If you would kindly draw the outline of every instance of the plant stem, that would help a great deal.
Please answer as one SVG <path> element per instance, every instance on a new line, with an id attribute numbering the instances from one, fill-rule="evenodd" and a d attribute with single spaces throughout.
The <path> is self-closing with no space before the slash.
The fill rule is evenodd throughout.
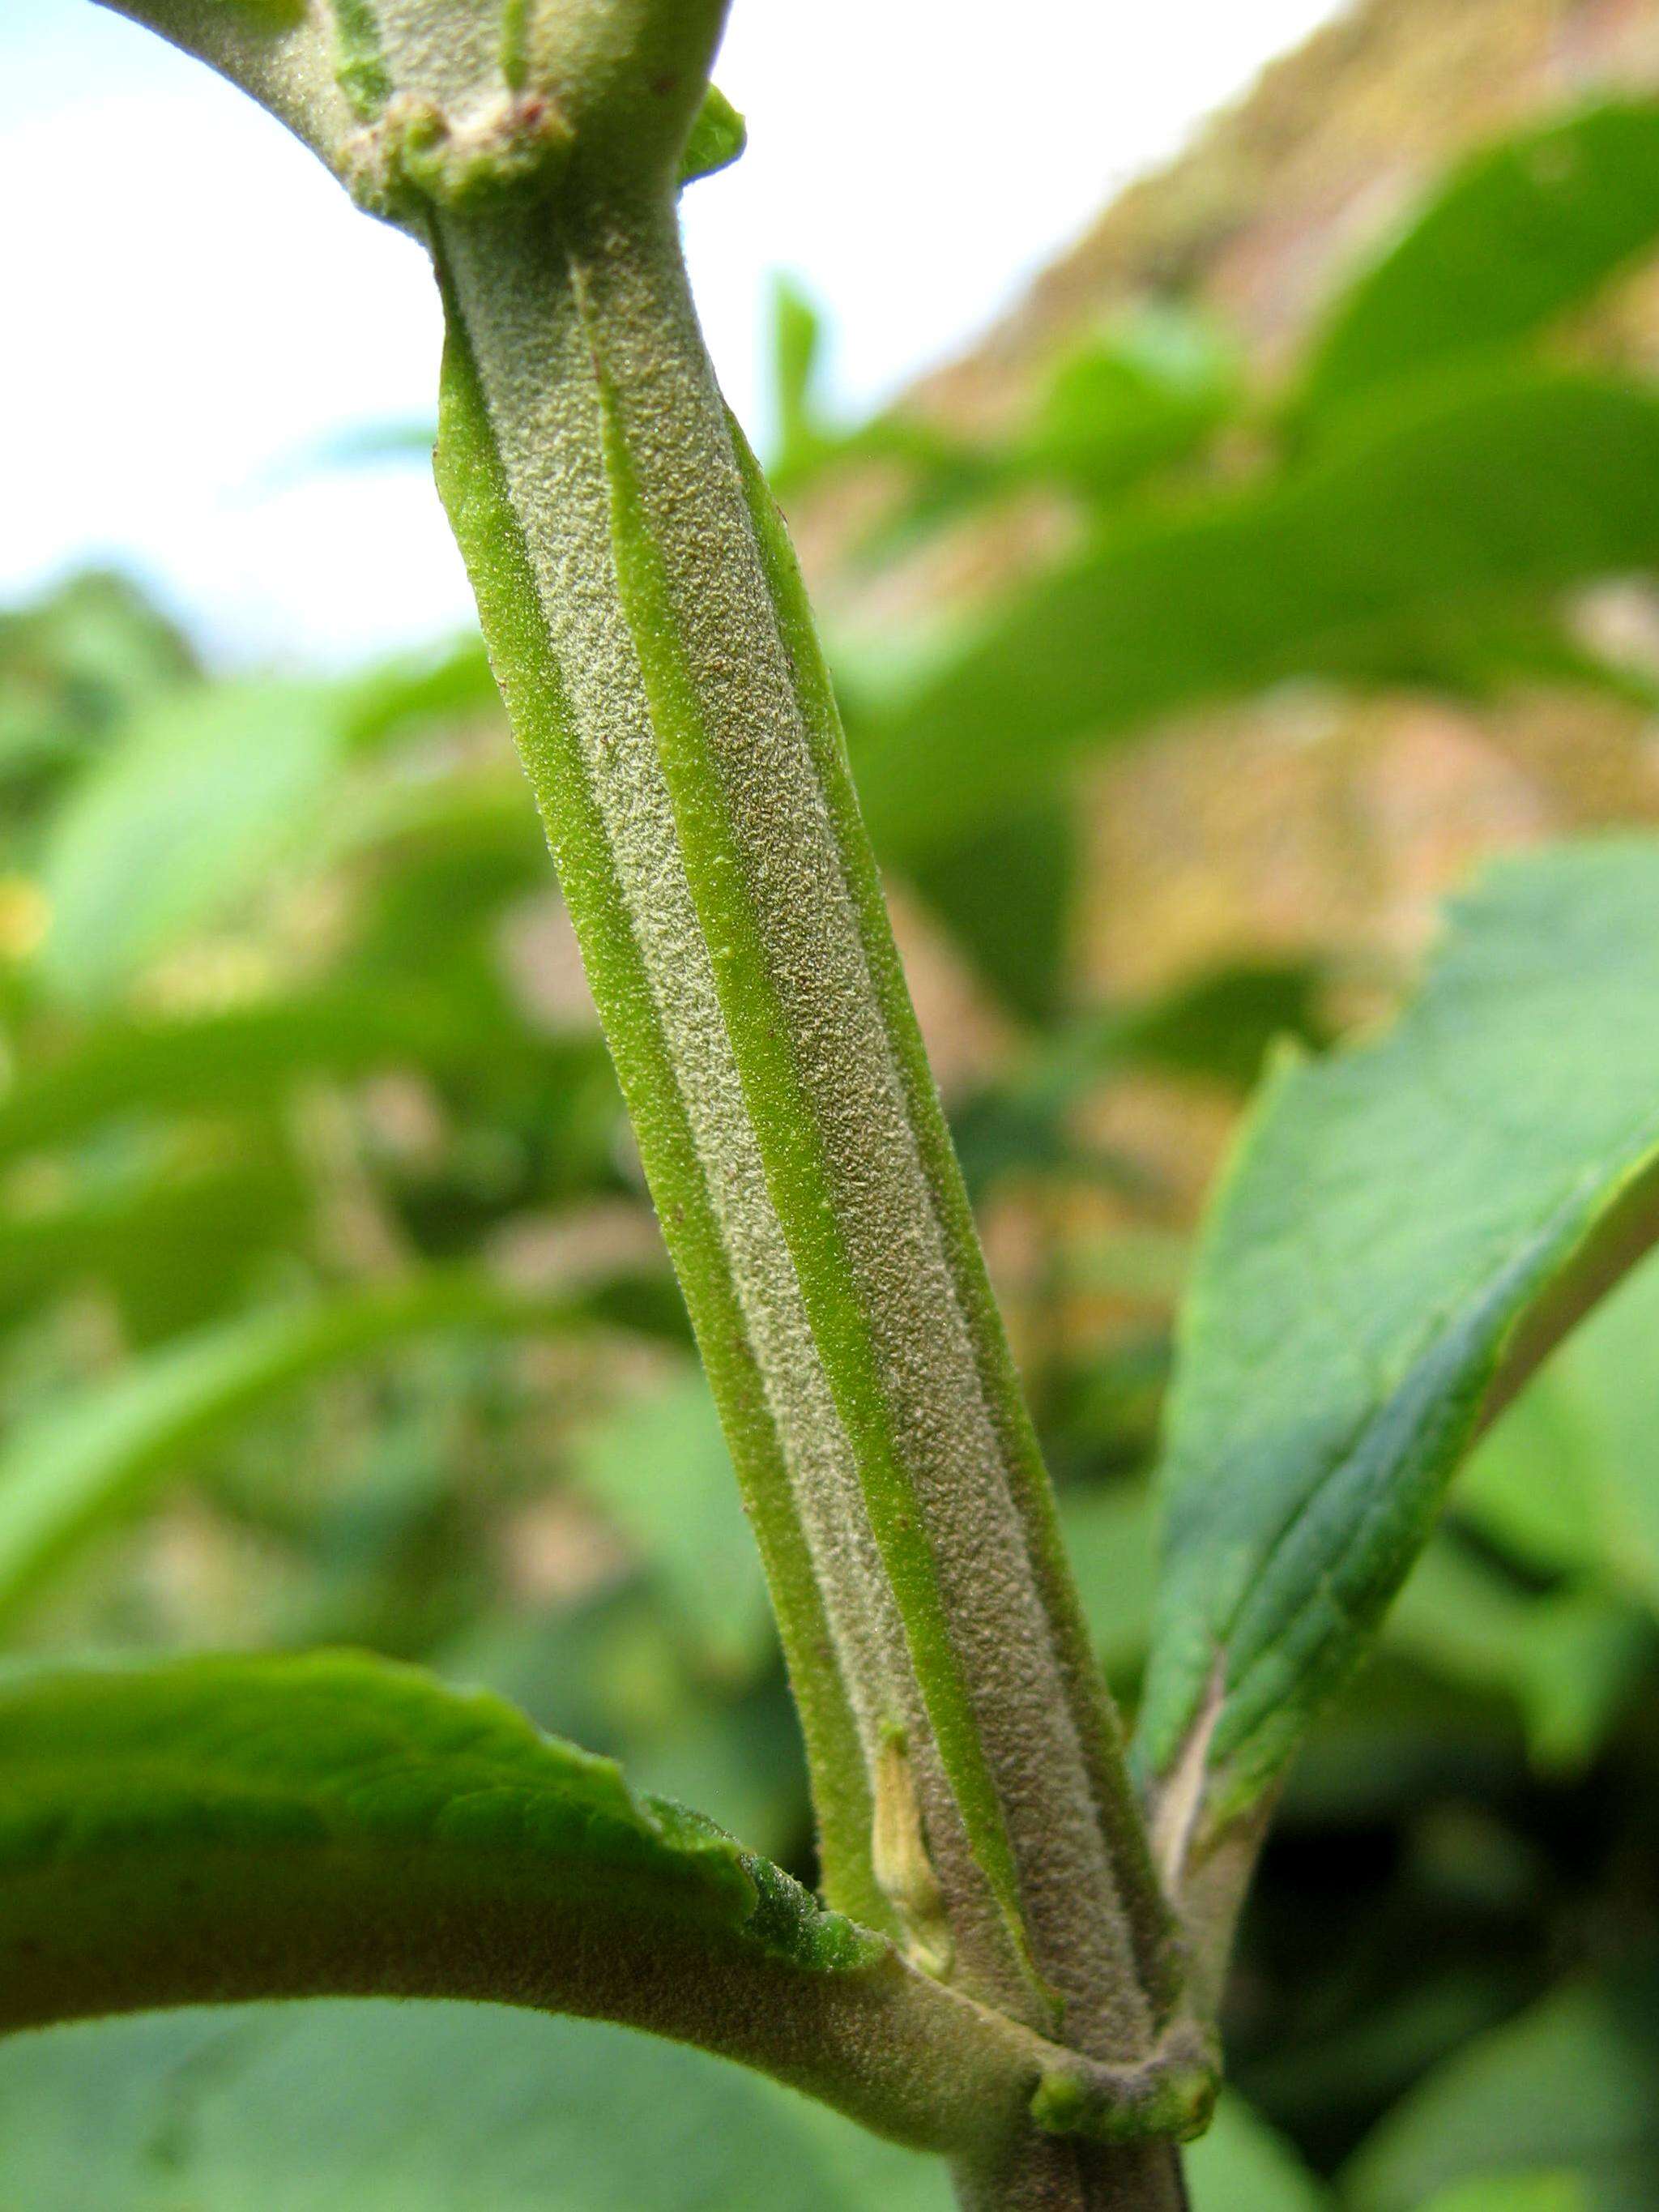
<path id="1" fill-rule="evenodd" d="M 673 179 L 724 13 L 723 0 L 545 0 L 502 14 L 478 0 L 280 0 L 281 32 L 248 31 L 274 0 L 114 0 L 191 42 L 263 97 L 292 82 L 302 129 L 368 204 L 427 237 L 448 316 L 438 471 L 761 1547 L 806 1737 L 829 1899 L 902 1942 L 915 1962 L 969 1998 L 1109 2067 L 1149 2063 L 1180 1991 L 1177 1953 L 1110 1705 L 1082 1622 L 1042 1467 L 907 994 L 805 599 L 779 516 L 715 386 L 684 276 Z M 1173 2211 L 1182 2202 L 1177 2154 L 1166 2146 L 1092 2148 L 1023 2125 L 958 2182 L 971 2205 Z M 330 39 L 346 121 L 317 58 Z"/>
<path id="2" fill-rule="evenodd" d="M 1188 2212 L 1188 2203 L 1178 2153 L 1171 2144 L 1157 2142 L 1114 2147 L 1024 2135 L 1009 2146 L 1002 2162 L 988 2166 L 952 2168 L 962 2212 Z"/>
<path id="3" fill-rule="evenodd" d="M 972 1993 L 1043 2029 L 1109 2061 L 1143 2055 L 1175 1990 L 1166 1928 L 1109 1712 L 1059 1555 L 1051 1507 L 902 980 L 810 623 L 776 514 L 718 398 L 686 288 L 667 195 L 434 222 L 450 325 L 439 467 L 662 1214 L 766 1557 L 808 1736 L 832 1899 L 908 1939 Z"/>

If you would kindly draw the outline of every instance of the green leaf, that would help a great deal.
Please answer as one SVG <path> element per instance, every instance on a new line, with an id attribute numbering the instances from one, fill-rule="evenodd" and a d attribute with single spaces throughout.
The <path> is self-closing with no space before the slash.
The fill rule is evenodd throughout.
<path id="1" fill-rule="evenodd" d="M 1209 1080 L 1243 1092 L 1258 1081 L 1273 1046 L 1290 1038 L 1318 1050 L 1332 1042 L 1332 1030 L 1321 1008 L 1326 978 L 1319 965 L 1307 961 L 1243 962 L 1196 974 L 1100 1026 L 1097 1031 L 1097 1067 L 1115 1060 Z M 1079 1036 L 1073 1068 L 1091 1058 L 1085 1034 Z"/>
<path id="2" fill-rule="evenodd" d="M 252 27 L 272 33 L 290 28 L 303 21 L 306 13 L 305 0 L 223 0 L 229 10 L 245 19 Z"/>
<path id="3" fill-rule="evenodd" d="M 1584 1370 L 1584 1344 L 1605 1317 L 1606 1307 L 1596 1313 L 1474 1449 L 1457 1482 L 1453 1500 L 1458 1520 L 1522 1569 L 1553 1579 L 1565 1576 L 1623 1580 L 1628 1561 L 1614 1559 L 1611 1528 L 1602 1529 L 1595 1492 L 1606 1473 L 1597 1463 L 1606 1444 L 1596 1418 L 1601 1407 L 1581 1405 L 1575 1378 Z M 1636 1394 L 1623 1376 L 1613 1379 Z"/>
<path id="4" fill-rule="evenodd" d="M 1011 455 L 1012 474 L 1056 478 L 1101 502 L 1114 501 L 1161 469 L 1188 458 L 1218 428 L 1239 402 L 1243 380 L 1237 356 L 1190 313 L 1169 304 L 1148 304 L 1074 346 L 1056 365 L 1036 415 Z"/>
<path id="5" fill-rule="evenodd" d="M 1036 805 L 1017 811 L 998 824 L 924 854 L 910 872 L 915 887 L 980 971 L 1015 1012 L 1036 1020 L 1053 1014 L 1061 996 L 1079 874 L 1079 824 L 1076 807 L 1047 794 Z"/>
<path id="6" fill-rule="evenodd" d="M 337 1995 L 464 1997 L 614 2019 L 744 2061 L 919 2148 L 962 2149 L 1018 2124 L 1048 2047 L 913 1971 L 886 1941 L 818 1906 L 804 1889 L 697 1814 L 629 1790 L 615 1764 L 544 1735 L 492 1696 L 456 1693 L 417 1672 L 346 1653 L 295 1658 L 188 1659 L 151 1668 L 24 1668 L 0 1679 L 0 2032 L 172 2004 Z"/>
<path id="7" fill-rule="evenodd" d="M 680 162 L 679 182 L 682 186 L 726 168 L 738 159 L 747 145 L 747 131 L 744 118 L 717 88 L 710 86 L 695 119 Z"/>
<path id="8" fill-rule="evenodd" d="M 70 2026 L 0 2045 L 0 2200 L 38 2212 L 949 2212 L 955 2200 L 942 2162 L 882 2141 L 766 2080 L 627 2029 L 471 2005 L 323 2001 L 301 2007 L 242 2006 Z M 1329 2200 L 1288 2148 L 1235 2097 L 1224 2095 L 1212 2131 L 1186 2154 L 1194 2212 L 1324 2212 Z"/>
<path id="9" fill-rule="evenodd" d="M 1570 2173 L 1581 2183 L 1587 2212 L 1647 2212 L 1659 2198 L 1659 2107 L 1652 2090 L 1659 2072 L 1659 1975 L 1639 1967 L 1614 1980 L 1569 1987 L 1554 1994 L 1516 2021 L 1475 2040 L 1413 2090 L 1366 2141 L 1344 2174 L 1344 2201 L 1357 2212 L 1416 2212 L 1436 2192 L 1491 2177 Z"/>
<path id="10" fill-rule="evenodd" d="M 1520 1709 L 1533 1758 L 1541 1768 L 1570 1771 L 1582 1766 L 1598 1749 L 1653 1659 L 1651 1629 L 1639 1613 L 1600 1589 L 1569 1587 L 1535 1594 L 1473 1553 L 1438 1538 L 1431 1542 L 1395 1603 L 1384 1632 L 1388 1649 L 1408 1655 L 1449 1682 L 1510 1698 Z"/>
<path id="11" fill-rule="evenodd" d="M 1139 1005 L 1109 1008 L 1049 1029 L 1024 1065 L 959 1103 L 951 1116 L 957 1147 L 970 1189 L 980 1194 L 1008 1172 L 1109 1172 L 1115 1163 L 1080 1144 L 1070 1131 L 1075 1109 L 1103 1083 L 1125 1070 L 1139 1066 L 1244 1091 L 1255 1080 L 1273 1043 L 1288 1036 L 1316 1047 L 1328 1042 L 1329 1030 L 1318 1008 L 1324 979 L 1310 963 L 1260 963 L 1224 968 L 1195 975 Z"/>
<path id="12" fill-rule="evenodd" d="M 212 1146 L 194 1156 L 169 1158 L 161 1168 L 98 1178 L 63 1204 L 14 1216 L 0 1210 L 0 1328 L 28 1315 L 47 1299 L 83 1282 L 96 1281 L 115 1291 L 129 1340 L 143 1343 L 197 1325 L 223 1309 L 275 1242 L 293 1233 L 307 1197 L 293 1167 L 276 1148 L 251 1141 L 239 1146 L 234 1158 Z"/>
<path id="13" fill-rule="evenodd" d="M 96 751 L 110 731 L 142 701 L 186 682 L 197 674 L 193 658 L 184 639 L 130 581 L 118 575 L 93 569 L 74 576 L 33 604 L 0 614 L 0 772 L 8 776 L 61 767 Z"/>
<path id="14" fill-rule="evenodd" d="M 1551 1575 L 1595 1576 L 1611 1588 L 1627 1589 L 1659 1613 L 1659 1381 L 1652 1351 L 1659 1338 L 1659 1264 L 1641 1266 L 1597 1309 L 1481 1443 L 1460 1479 L 1455 1498 L 1459 1514 L 1532 1571 Z"/>
<path id="15" fill-rule="evenodd" d="M 798 1719 L 779 1671 L 743 1684 L 710 1680 L 705 1662 L 662 1599 L 659 1580 L 641 1563 L 640 1571 L 550 1608 L 502 1605 L 436 1653 L 432 1662 L 447 1680 L 495 1690 L 544 1728 L 620 1759 L 640 1787 L 699 1806 L 728 1830 L 772 1856 L 787 1856 L 810 1826 L 811 1814 Z"/>
<path id="16" fill-rule="evenodd" d="M 160 2002 L 346 1991 L 469 1995 L 651 2021 L 653 2008 L 707 2008 L 713 1993 L 658 1988 L 675 1954 L 698 1958 L 716 1981 L 776 1969 L 857 1974 L 884 1949 L 696 1816 L 629 1792 L 616 1765 L 547 1737 L 495 1698 L 452 1692 L 414 1672 L 348 1654 L 301 1657 L 181 1661 L 152 1669 L 29 1670 L 0 1680 L 0 1765 L 7 1782 L 0 1831 L 0 2026 L 11 2028 Z"/>
<path id="17" fill-rule="evenodd" d="M 1122 1481 L 1061 1491 L 1059 1498 L 1062 1532 L 1092 1643 L 1107 1673 L 1114 1675 L 1134 1666 L 1144 1656 L 1149 1631 L 1154 1585 L 1155 1548 L 1152 1505 L 1144 1481 Z"/>
<path id="18" fill-rule="evenodd" d="M 1580 2180 L 1571 2172 L 1559 2172 L 1492 2177 L 1461 2183 L 1434 2196 L 1421 2212 L 1589 2212 L 1589 2200 Z"/>
<path id="19" fill-rule="evenodd" d="M 921 526 L 994 492 L 1007 481 L 1004 457 L 904 412 L 884 412 L 848 426 L 835 422 L 824 388 L 827 322 L 817 304 L 793 276 L 779 271 L 770 285 L 769 391 L 773 422 L 773 444 L 765 476 L 777 495 L 788 500 L 825 466 L 893 464 L 911 480 L 897 506 L 855 544 L 854 557 L 867 559 L 889 552 Z"/>
<path id="20" fill-rule="evenodd" d="M 329 990 L 276 998 L 210 1012 L 138 1021 L 102 1020 L 77 1048 L 28 1068 L 0 1102 L 0 1161 L 73 1144 L 106 1118 L 149 1113 L 180 1114 L 268 1103 L 274 1090 L 318 1070 L 347 1077 L 401 1063 L 447 1071 L 525 1063 L 544 1072 L 550 1108 L 610 1081 L 603 1045 L 595 1036 L 540 1037 L 497 1018 L 495 1006 L 465 1003 L 456 994 L 403 990 Z"/>
<path id="21" fill-rule="evenodd" d="M 1571 848 L 1503 865 L 1458 905 L 1420 996 L 1384 1038 L 1310 1066 L 1283 1064 L 1267 1085 L 1212 1211 L 1184 1319 L 1164 1469 L 1165 1559 L 1139 1749 L 1145 1768 L 1202 1784 L 1213 1818 L 1237 1814 L 1258 1799 L 1296 1746 L 1310 1713 L 1346 1674 L 1427 1536 L 1448 1480 L 1482 1422 L 1657 1231 L 1651 1171 L 1659 1144 L 1659 844 L 1637 839 Z"/>
<path id="22" fill-rule="evenodd" d="M 370 750 L 392 739 L 417 736 L 430 726 L 483 720 L 494 722 L 500 714 L 499 696 L 480 637 L 465 635 L 434 650 L 380 662 L 346 682 L 337 696 L 345 750 L 355 752 Z M 425 441 L 421 457 L 428 466 L 436 429 L 428 422 L 417 433 L 407 426 L 358 434 L 360 453 L 364 438 L 376 437 L 380 455 L 419 435 Z"/>
<path id="23" fill-rule="evenodd" d="M 349 866 L 363 892 L 351 955 L 353 975 L 405 978 L 407 984 L 440 980 L 447 993 L 460 963 L 495 980 L 501 974 L 500 923 L 513 901 L 549 895 L 551 886 L 545 837 L 514 763 L 490 762 L 417 778 L 403 776 L 354 786 L 354 805 L 336 809 L 321 864 Z M 490 995 L 504 1001 L 498 1026 L 507 1027 L 513 1009 L 495 981 Z"/>
<path id="24" fill-rule="evenodd" d="M 781 272 L 774 275 L 770 288 L 770 398 L 774 417 L 774 450 L 768 465 L 768 476 L 781 489 L 791 488 L 809 475 L 824 457 L 836 449 L 838 437 L 823 419 L 818 388 L 824 341 L 823 319 L 812 299 L 793 277 Z"/>
<path id="25" fill-rule="evenodd" d="M 1194 2212 L 1330 2212 L 1332 2198 L 1290 2145 L 1263 2122 L 1236 2094 L 1223 2092 L 1210 2130 L 1186 2150 L 1185 2161 Z"/>
<path id="26" fill-rule="evenodd" d="M 1659 552 L 1659 402 L 1647 392 L 1569 374 L 1528 369 L 1367 412 L 1364 425 L 1293 475 L 1195 504 L 1181 515 L 1125 521 L 997 612 L 900 696 L 869 704 L 853 733 L 860 787 L 879 847 L 905 860 L 1024 805 L 1090 745 L 1121 739 L 1169 713 L 1303 676 L 1368 679 L 1405 641 L 1417 647 L 1426 629 L 1490 632 L 1498 616 L 1573 582 L 1650 566 Z"/>
<path id="27" fill-rule="evenodd" d="M 855 558 L 878 562 L 965 511 L 1026 493 L 1035 486 L 1060 487 L 1097 506 L 1107 506 L 1197 452 L 1238 404 L 1242 383 L 1237 356 L 1190 313 L 1168 305 L 1146 306 L 1090 334 L 1060 358 L 1028 419 L 1013 434 L 994 441 L 953 434 L 915 411 L 889 410 L 845 429 L 833 425 L 817 395 L 823 323 L 805 295 L 787 279 L 774 290 L 773 396 L 779 434 L 769 472 L 786 495 L 828 464 L 875 464 L 899 477 L 903 489 L 856 547 Z"/>
<path id="28" fill-rule="evenodd" d="M 36 2212 L 950 2212 L 953 2196 L 941 2161 L 878 2140 L 838 2116 L 745 2071 L 629 2030 L 475 2005 L 330 2002 L 194 2012 L 65 2027 L 0 2045 L 0 2200 Z"/>
<path id="29" fill-rule="evenodd" d="M 1299 405 L 1307 412 L 1326 408 L 1390 380 L 1418 376 L 1517 341 L 1590 294 L 1659 236 L 1659 105 L 1615 100 L 1535 125 L 1468 157 L 1437 191 L 1396 243 L 1336 301 L 1315 342 Z"/>
<path id="30" fill-rule="evenodd" d="M 577 1441 L 572 1471 L 577 1482 L 606 1508 L 637 1552 L 659 1575 L 665 1597 L 691 1628 L 705 1660 L 719 1673 L 740 1680 L 750 1676 L 775 1648 L 759 1554 L 746 1516 L 712 1395 L 700 1372 L 692 1370 L 664 1389 L 639 1398 Z"/>
<path id="31" fill-rule="evenodd" d="M 54 823 L 42 873 L 52 918 L 37 960 L 43 981 L 66 998 L 93 1005 L 115 996 L 149 963 L 247 896 L 281 854 L 295 851 L 314 822 L 343 743 L 343 726 L 334 694 L 323 687 L 267 682 L 192 686 L 139 711 L 104 762 L 78 787 Z"/>
<path id="32" fill-rule="evenodd" d="M 602 1303 L 531 1298 L 474 1276 L 434 1273 L 392 1287 L 351 1291 L 219 1322 L 139 1356 L 113 1375 L 14 1425 L 0 1449 L 0 1620 L 14 1613 L 71 1552 L 111 1522 L 138 1510 L 155 1486 L 230 1427 L 283 1392 L 416 1335 L 452 1328 L 550 1331 L 591 1323 L 603 1310 Z"/>

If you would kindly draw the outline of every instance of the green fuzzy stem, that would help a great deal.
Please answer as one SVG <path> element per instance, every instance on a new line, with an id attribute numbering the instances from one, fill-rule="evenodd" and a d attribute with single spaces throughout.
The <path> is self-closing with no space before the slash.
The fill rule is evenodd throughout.
<path id="1" fill-rule="evenodd" d="M 439 469 L 599 1003 L 770 1573 L 812 1759 L 830 1896 L 878 1925 L 902 1917 L 878 1883 L 870 1846 L 884 1744 L 899 1729 L 963 1987 L 1104 2060 L 1144 2055 L 1174 1990 L 1164 1924 L 1115 1737 L 1058 1561 L 1049 1504 L 902 982 L 810 624 L 776 515 L 718 399 L 687 293 L 666 194 L 434 224 L 450 324 Z"/>
<path id="2" fill-rule="evenodd" d="M 116 0 L 185 38 L 303 129 L 364 203 L 423 235 L 436 261 L 448 322 L 438 462 L 441 479 L 764 1558 L 807 1741 L 830 1900 L 896 1939 L 963 1996 L 1109 2069 L 1150 2064 L 1177 1996 L 1177 1956 L 1110 1706 L 1084 1632 L 1042 1468 L 907 995 L 805 596 L 779 516 L 714 385 L 685 283 L 672 198 L 725 9 L 715 0 L 359 0 L 310 8 L 283 37 L 224 33 L 222 0 Z M 1057 2137 L 1033 2121 L 961 2183 L 973 2203 L 1170 2211 L 1182 2201 L 1175 2152 Z M 1069 2124 L 1064 2090 L 1043 2106 L 1048 2125 Z"/>
<path id="3" fill-rule="evenodd" d="M 1121 2148 L 1040 2135 L 1016 2136 L 998 2158 L 953 2164 L 952 2173 L 962 2212 L 1189 2212 L 1178 2154 L 1167 2143 L 1150 2142 Z"/>

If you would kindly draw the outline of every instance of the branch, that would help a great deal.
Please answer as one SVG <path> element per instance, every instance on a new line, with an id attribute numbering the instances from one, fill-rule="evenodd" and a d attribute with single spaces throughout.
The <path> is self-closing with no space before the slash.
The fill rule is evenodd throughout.
<path id="1" fill-rule="evenodd" d="M 344 1995 L 475 1999 L 618 2021 L 743 2062 L 828 2101 L 876 2131 L 927 2149 L 962 2154 L 1037 2124 L 1119 2136 L 1166 2110 L 1193 2071 L 1185 2061 L 1115 2081 L 928 1981 L 883 1939 L 817 1907 L 799 1886 L 694 1814 L 629 1792 L 615 1765 L 547 1738 L 495 1698 L 453 1692 L 412 1670 L 349 1655 L 185 1661 L 149 1668 L 24 1670 L 0 1683 L 0 2033 L 82 2017 L 183 2004 Z M 1201 2079 L 1189 2094 L 1188 2118 L 1204 2105 Z"/>
<path id="2" fill-rule="evenodd" d="M 338 81 L 333 35 L 322 0 L 98 0 L 98 3 L 151 29 L 207 63 L 276 116 L 337 174 L 343 173 L 347 149 L 360 125 Z"/>

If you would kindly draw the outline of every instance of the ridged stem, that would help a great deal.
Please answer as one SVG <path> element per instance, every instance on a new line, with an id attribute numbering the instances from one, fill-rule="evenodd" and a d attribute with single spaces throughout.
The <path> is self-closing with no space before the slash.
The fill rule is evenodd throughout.
<path id="1" fill-rule="evenodd" d="M 962 2212 L 1189 2212 L 1179 2154 L 1168 2143 L 1151 2142 L 1132 2146 L 1113 2146 L 1026 2134 L 1015 2138 L 991 2161 L 954 2165 L 953 2179 Z"/>
<path id="2" fill-rule="evenodd" d="M 968 1998 L 1109 2067 L 1150 2068 L 1180 1990 L 1176 1949 L 1109 1705 L 1083 1628 L 1042 1468 L 903 984 L 809 611 L 779 517 L 715 387 L 684 278 L 672 187 L 724 12 L 723 0 L 112 0 L 194 46 L 292 120 L 367 204 L 428 239 L 448 313 L 438 471 L 762 1549 L 806 1737 L 830 1899 L 903 1942 L 915 1962 Z M 1042 2133 L 1033 2118 L 957 2181 L 978 2212 L 1178 2212 L 1178 2155 L 1162 2142 L 1108 2147 Z M 1068 2129 L 1079 2120 L 1056 2091 L 1039 2117 Z"/>
<path id="3" fill-rule="evenodd" d="M 1107 2061 L 1144 2056 L 1175 1990 L 1169 1936 L 1116 1738 L 1059 1553 L 1049 1499 L 897 965 L 830 698 L 781 523 L 714 386 L 684 282 L 672 204 L 653 193 L 629 204 L 437 218 L 433 234 L 451 325 L 441 426 L 440 478 L 474 579 L 490 641 L 770 1574 L 811 1759 L 830 1896 L 909 1943 L 972 1994 Z"/>

